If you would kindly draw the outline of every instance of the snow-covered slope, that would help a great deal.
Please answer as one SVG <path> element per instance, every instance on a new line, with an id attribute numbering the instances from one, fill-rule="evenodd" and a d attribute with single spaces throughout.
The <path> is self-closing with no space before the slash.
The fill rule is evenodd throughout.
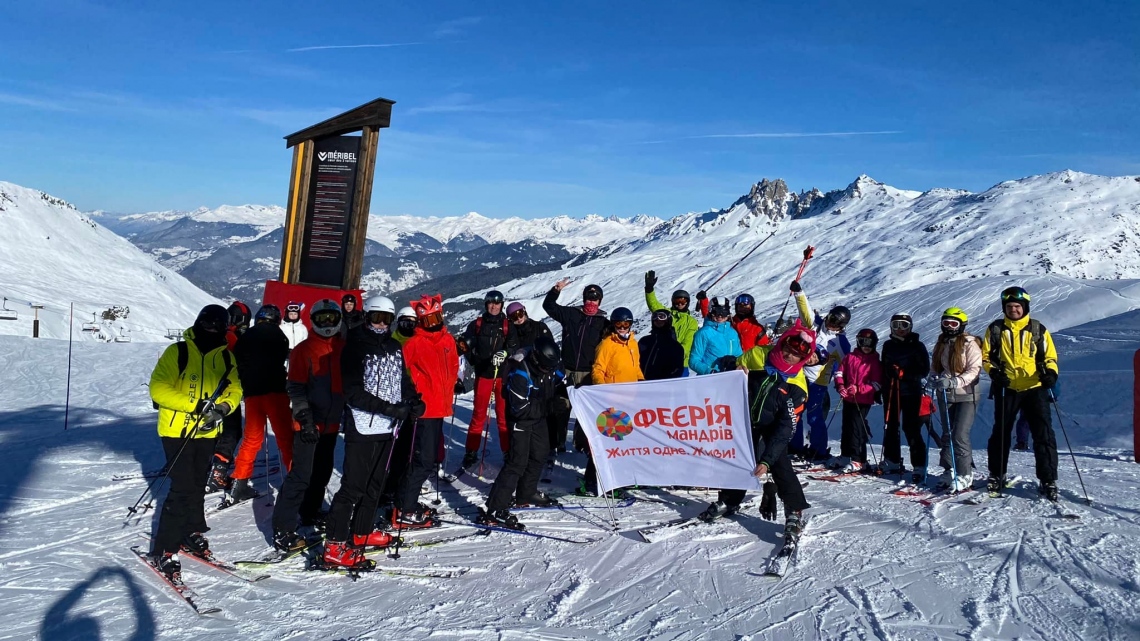
<path id="1" fill-rule="evenodd" d="M 761 242 L 765 243 L 709 292 L 711 297 L 753 293 L 762 319 L 774 320 L 787 299 L 788 288 L 808 244 L 817 248 L 803 278 L 804 287 L 817 310 L 841 303 L 852 307 L 855 325 L 883 329 L 891 313 L 911 310 L 928 329 L 940 309 L 954 303 L 978 319 L 996 316 L 998 291 L 1009 284 L 1023 283 L 1042 303 L 1063 302 L 1076 290 L 1090 291 L 1057 328 L 1090 321 L 1140 306 L 1136 296 L 1114 293 L 1119 287 L 1108 279 L 1140 279 L 1140 177 L 1105 177 L 1066 171 L 1002 183 L 980 194 L 943 189 L 921 193 L 894 189 L 863 175 L 844 190 L 790 194 L 780 181 L 762 183 L 727 209 L 679 216 L 654 229 L 644 238 L 610 248 L 597 258 L 574 262 L 564 273 L 575 281 L 562 298 L 563 303 L 576 301 L 585 283 L 596 282 L 606 290 L 605 309 L 622 305 L 647 316 L 642 289 L 642 272 L 657 270 L 659 295 L 664 301 L 673 289 L 685 288 L 692 294 L 711 283 Z M 553 283 L 546 275 L 501 284 L 508 297 L 529 301 L 528 308 L 540 315 L 537 303 Z M 1049 281 L 1027 282 L 1030 276 L 1049 277 Z"/>
<path id="2" fill-rule="evenodd" d="M 8 307 L 18 311 L 18 320 L 0 320 L 0 333 L 31 336 L 33 311 L 28 304 L 40 304 L 41 337 L 67 338 L 71 302 L 75 303 L 75 334 L 77 338 L 111 340 L 165 340 L 166 328 L 188 327 L 202 306 L 216 301 L 180 275 L 160 265 L 136 247 L 61 200 L 35 190 L 0 181 L 0 293 L 9 299 Z M 96 331 L 80 331 L 85 323 Z"/>
<path id="3" fill-rule="evenodd" d="M 281 206 L 243 205 L 238 206 L 224 205 L 214 209 L 203 207 L 190 211 L 170 210 L 154 212 L 120 215 L 108 214 L 104 212 L 94 212 L 101 219 L 110 219 L 115 221 L 107 225 L 115 228 L 129 230 L 137 228 L 141 229 L 160 223 L 176 221 L 185 218 L 200 222 L 217 222 L 251 226 L 267 231 L 283 226 L 286 211 Z"/>

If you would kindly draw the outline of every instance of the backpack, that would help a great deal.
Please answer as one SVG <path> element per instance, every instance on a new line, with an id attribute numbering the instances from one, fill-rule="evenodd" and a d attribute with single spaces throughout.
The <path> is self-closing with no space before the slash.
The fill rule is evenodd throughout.
<path id="1" fill-rule="evenodd" d="M 504 341 L 509 331 L 510 326 L 509 323 L 509 319 L 504 314 L 503 325 L 503 333 Z M 482 315 L 475 320 L 476 338 L 481 334 L 482 324 Z"/>
<path id="2" fill-rule="evenodd" d="M 1045 357 L 1046 349 L 1044 339 L 1044 333 L 1046 329 L 1041 323 L 1033 318 L 1029 318 L 1028 329 L 1035 348 L 1036 369 L 1039 373 L 1045 371 Z M 1000 348 L 1001 334 L 1005 326 L 1003 318 L 992 322 L 987 329 L 990 346 L 990 359 L 991 367 L 1001 361 L 1001 352 Z"/>
<path id="3" fill-rule="evenodd" d="M 178 351 L 177 360 L 179 378 L 184 373 L 188 364 L 189 355 L 187 341 L 179 341 L 175 344 Z M 223 351 L 223 357 L 225 364 L 225 370 L 221 378 L 225 379 L 233 368 L 230 351 L 228 348 Z M 152 400 L 152 405 L 155 410 L 159 410 L 159 405 Z"/>

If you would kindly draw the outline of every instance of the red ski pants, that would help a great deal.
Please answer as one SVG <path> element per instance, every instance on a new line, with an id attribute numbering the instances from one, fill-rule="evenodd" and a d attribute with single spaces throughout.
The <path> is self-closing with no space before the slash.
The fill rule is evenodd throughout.
<path id="1" fill-rule="evenodd" d="M 499 435 L 499 442 L 501 450 L 505 453 L 509 450 L 509 436 L 507 424 L 507 418 L 506 399 L 502 395 L 503 389 L 501 377 L 495 379 L 476 377 L 473 411 L 466 441 L 466 452 L 479 451 L 484 428 L 487 419 L 491 395 L 493 390 L 495 397 L 495 410 Z"/>
<path id="2" fill-rule="evenodd" d="M 264 442 L 267 419 L 271 425 L 285 471 L 291 468 L 294 425 L 287 393 L 281 392 L 249 397 L 245 397 L 245 425 L 242 440 L 237 454 L 233 476 L 236 479 L 249 479 L 252 475 L 254 462 Z"/>

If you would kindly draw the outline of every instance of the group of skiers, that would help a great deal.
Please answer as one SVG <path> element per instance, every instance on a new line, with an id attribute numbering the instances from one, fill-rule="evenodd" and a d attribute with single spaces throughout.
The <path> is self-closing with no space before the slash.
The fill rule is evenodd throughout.
<path id="1" fill-rule="evenodd" d="M 368 568 L 365 548 L 390 546 L 394 530 L 434 527 L 439 521 L 435 510 L 419 501 L 422 485 L 445 460 L 444 421 L 452 416 L 456 396 L 467 391 L 460 374 L 461 356 L 474 372 L 474 404 L 459 472 L 481 461 L 490 437 L 484 428 L 492 405 L 504 462 L 476 523 L 521 530 L 512 505 L 556 506 L 558 502 L 537 489 L 549 455 L 567 450 L 571 409 L 566 387 L 685 377 L 738 369 L 746 370 L 757 477 L 766 479 L 761 515 L 774 520 L 778 495 L 784 506 L 786 539 L 797 538 L 807 504 L 793 464 L 793 456 L 850 472 L 869 471 L 867 414 L 873 403 L 884 405 L 885 427 L 880 473 L 904 473 L 899 428 L 907 439 L 914 482 L 924 482 L 928 465 L 921 427 L 929 420 L 931 390 L 945 396 L 949 427 L 941 437 L 941 485 L 953 492 L 968 489 L 974 480 L 969 433 L 979 401 L 979 374 L 988 372 L 995 404 L 995 428 L 989 442 L 990 491 L 1003 488 L 1012 431 L 1019 414 L 1029 423 L 1042 495 L 1057 501 L 1057 451 L 1048 408 L 1058 371 L 1056 354 L 1049 331 L 1029 315 L 1029 293 L 1013 286 L 1000 294 L 1005 318 L 993 322 L 980 339 L 966 332 L 967 314 L 955 306 L 944 311 L 932 359 L 907 313 L 892 316 L 889 337 L 881 346 L 873 328 L 858 330 L 853 347 L 846 334 L 852 312 L 840 305 L 822 315 L 814 312 L 798 279 L 790 284 L 799 315 L 773 333 L 755 318 L 755 298 L 743 293 L 733 301 L 697 292 L 699 323 L 686 290 L 674 290 L 667 308 L 655 297 L 656 274 L 645 273 L 645 298 L 650 316 L 650 334 L 636 338 L 632 309 L 602 310 L 603 288 L 587 284 L 578 305 L 557 303 L 570 279 L 557 281 L 542 300 L 543 311 L 562 329 L 560 346 L 545 322 L 530 318 L 525 306 L 491 290 L 484 296 L 482 313 L 457 337 L 446 328 L 442 297 L 426 295 L 399 310 L 386 296 L 370 296 L 358 311 L 355 296 L 316 302 L 308 312 L 311 334 L 302 319 L 302 305 L 264 306 L 251 318 L 247 305 L 206 306 L 181 341 L 164 350 L 149 383 L 171 481 L 150 555 L 157 570 L 178 581 L 178 551 L 209 556 L 203 505 L 206 492 L 227 489 L 226 502 L 256 497 L 249 480 L 269 422 L 287 474 L 273 510 L 273 544 L 284 554 L 310 547 L 297 527 L 323 525 L 325 539 L 319 560 L 328 567 Z M 827 428 L 832 384 L 843 404 L 839 455 L 830 456 Z M 322 510 L 338 435 L 344 432 L 343 478 L 326 514 Z M 745 492 L 724 489 L 700 518 L 711 520 L 738 511 Z M 596 496 L 599 490 L 591 456 L 577 493 Z M 575 424 L 573 447 L 588 452 L 586 434 Z M 386 514 L 377 520 L 377 509 L 390 502 Z"/>

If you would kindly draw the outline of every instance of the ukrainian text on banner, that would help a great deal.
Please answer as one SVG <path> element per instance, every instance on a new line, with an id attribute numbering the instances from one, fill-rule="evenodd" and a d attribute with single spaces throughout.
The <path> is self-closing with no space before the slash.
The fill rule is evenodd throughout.
<path id="1" fill-rule="evenodd" d="M 604 491 L 632 485 L 662 486 L 675 485 L 712 487 L 730 489 L 761 489 L 760 481 L 751 475 L 755 465 L 747 403 L 747 376 L 741 370 L 701 376 L 654 381 L 586 386 L 569 390 L 574 415 L 588 437 L 600 487 Z"/>

